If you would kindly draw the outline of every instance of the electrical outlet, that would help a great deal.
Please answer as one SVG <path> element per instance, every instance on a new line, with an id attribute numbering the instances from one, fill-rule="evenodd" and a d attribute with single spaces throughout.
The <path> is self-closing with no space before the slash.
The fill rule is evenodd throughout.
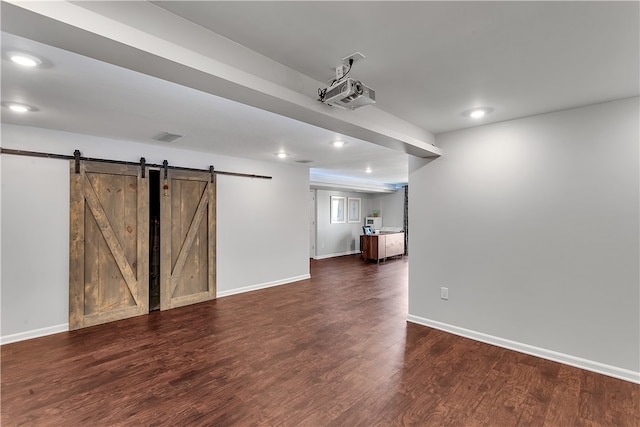
<path id="1" fill-rule="evenodd" d="M 342 65 L 337 65 L 336 68 L 336 80 L 340 80 L 344 75 L 344 66 Z"/>
<path id="2" fill-rule="evenodd" d="M 448 300 L 449 299 L 448 288 L 446 287 L 441 287 L 441 299 L 446 300 Z"/>

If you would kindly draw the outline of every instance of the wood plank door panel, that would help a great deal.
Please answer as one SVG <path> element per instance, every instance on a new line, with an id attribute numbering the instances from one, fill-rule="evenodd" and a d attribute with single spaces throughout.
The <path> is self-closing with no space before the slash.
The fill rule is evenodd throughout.
<path id="1" fill-rule="evenodd" d="M 160 221 L 161 284 L 160 307 L 165 310 L 216 298 L 216 199 L 215 182 L 211 182 L 211 173 L 170 170 L 167 173 L 167 180 L 161 180 Z M 165 184 L 169 187 L 164 189 Z"/>
<path id="2" fill-rule="evenodd" d="M 72 330 L 148 313 L 148 264 L 149 196 L 148 180 L 141 177 L 140 167 L 83 161 L 80 166 L 80 173 L 75 173 L 75 163 L 71 161 L 70 210 L 70 277 L 69 328 Z"/>

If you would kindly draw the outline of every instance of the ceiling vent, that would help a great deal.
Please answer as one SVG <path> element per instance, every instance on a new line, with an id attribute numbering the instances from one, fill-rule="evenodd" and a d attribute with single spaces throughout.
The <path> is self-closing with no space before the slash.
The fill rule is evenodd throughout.
<path id="1" fill-rule="evenodd" d="M 178 139 L 183 137 L 183 135 L 168 133 L 169 132 L 164 132 L 153 138 L 154 140 L 165 142 L 172 142 Z"/>
<path id="2" fill-rule="evenodd" d="M 298 160 L 295 162 L 303 164 L 311 163 L 314 161 L 312 160 Z"/>

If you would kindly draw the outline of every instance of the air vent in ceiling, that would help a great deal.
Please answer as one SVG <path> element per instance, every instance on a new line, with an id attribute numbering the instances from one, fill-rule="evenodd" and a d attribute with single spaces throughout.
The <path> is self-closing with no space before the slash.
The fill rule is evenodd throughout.
<path id="1" fill-rule="evenodd" d="M 182 137 L 183 137 L 183 135 L 168 133 L 169 132 L 164 132 L 153 138 L 153 139 L 164 142 L 172 142 Z"/>
<path id="2" fill-rule="evenodd" d="M 296 162 L 304 164 L 311 163 L 314 161 L 312 160 L 297 160 Z"/>

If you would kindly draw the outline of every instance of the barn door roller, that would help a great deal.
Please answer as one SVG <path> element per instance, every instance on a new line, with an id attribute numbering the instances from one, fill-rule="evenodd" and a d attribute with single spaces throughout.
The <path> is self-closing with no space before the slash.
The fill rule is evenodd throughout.
<path id="1" fill-rule="evenodd" d="M 76 174 L 80 174 L 80 159 L 81 153 L 80 151 L 76 149 L 74 152 L 75 168 L 75 172 Z"/>
<path id="2" fill-rule="evenodd" d="M 146 160 L 144 157 L 141 157 L 140 160 L 141 173 L 141 177 L 144 179 L 145 178 Z"/>

